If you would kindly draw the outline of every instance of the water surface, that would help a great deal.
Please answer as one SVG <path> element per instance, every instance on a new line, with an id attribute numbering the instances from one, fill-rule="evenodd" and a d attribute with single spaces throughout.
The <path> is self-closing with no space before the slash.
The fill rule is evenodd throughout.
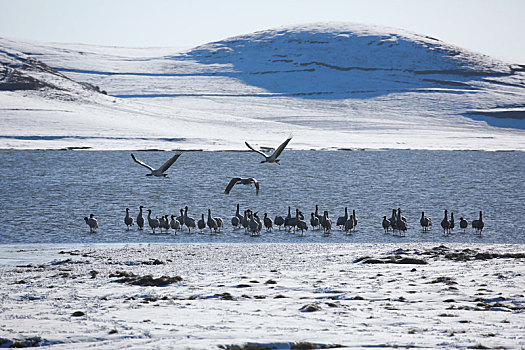
<path id="1" fill-rule="evenodd" d="M 298 151 L 286 150 L 282 155 L 281 165 L 259 163 L 262 157 L 252 152 L 185 152 L 168 172 L 169 178 L 145 177 L 148 170 L 133 162 L 128 151 L 39 151 L 1 150 L 0 157 L 3 167 L 0 177 L 0 208 L 3 226 L 0 232 L 0 243 L 41 243 L 182 242 L 324 242 L 328 243 L 357 242 L 440 242 L 525 243 L 523 219 L 525 215 L 525 152 L 443 151 Z M 273 218 L 277 214 L 286 216 L 288 206 L 301 209 L 308 219 L 317 203 L 321 211 L 328 210 L 334 222 L 343 215 L 345 206 L 356 211 L 359 222 L 356 232 L 348 237 L 335 228 L 329 238 L 316 231 L 309 230 L 304 237 L 278 230 L 255 237 L 244 234 L 242 230 L 233 230 L 230 223 L 238 202 L 242 209 L 250 208 L 261 216 L 266 212 Z M 211 207 L 214 216 L 222 216 L 227 226 L 222 234 L 215 235 L 204 234 L 152 235 L 149 228 L 141 232 L 134 229 L 127 231 L 123 222 L 126 206 L 135 218 L 140 204 L 153 210 L 153 215 L 178 214 L 180 208 L 189 205 L 189 214 L 197 219 Z M 410 225 L 404 238 L 384 234 L 381 225 L 382 215 L 390 216 L 392 209 L 401 207 Z M 469 228 L 465 234 L 459 231 L 459 217 L 464 216 L 470 221 L 477 218 L 480 209 L 484 212 L 485 230 L 480 238 Z M 261 191 L 257 197 L 253 187 L 235 186 L 228 196 L 222 193 L 233 176 L 255 177 L 260 181 Z M 134 152 L 138 158 L 156 167 L 166 161 L 173 152 Z M 444 209 L 455 213 L 456 229 L 452 235 L 444 236 L 440 226 Z M 421 210 L 432 217 L 434 225 L 429 233 L 422 232 L 419 222 Z M 99 222 L 98 234 L 90 234 L 83 217 L 94 213 Z"/>

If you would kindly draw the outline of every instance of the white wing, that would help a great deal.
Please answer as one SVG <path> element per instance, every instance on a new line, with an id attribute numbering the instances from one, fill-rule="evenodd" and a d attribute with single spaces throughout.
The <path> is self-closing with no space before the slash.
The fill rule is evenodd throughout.
<path id="1" fill-rule="evenodd" d="M 293 138 L 291 137 L 290 137 L 282 143 L 272 155 L 272 157 L 277 158 L 279 156 L 290 141 Z"/>
<path id="2" fill-rule="evenodd" d="M 228 185 L 227 186 L 224 192 L 225 194 L 229 194 L 229 193 L 233 187 L 241 178 L 235 177 L 237 178 L 232 178 Z"/>
<path id="3" fill-rule="evenodd" d="M 147 168 L 151 171 L 154 171 L 155 169 L 141 161 L 137 159 L 134 155 L 135 154 L 131 154 L 132 159 L 137 163 Z"/>
<path id="4" fill-rule="evenodd" d="M 254 151 L 260 154 L 266 158 L 269 157 L 266 154 L 258 150 L 257 150 L 251 146 L 251 145 L 246 142 L 245 143 L 249 149 L 250 148 L 253 152 Z"/>
<path id="5" fill-rule="evenodd" d="M 163 173 L 179 158 L 182 153 L 177 153 L 166 162 L 158 169 Z"/>

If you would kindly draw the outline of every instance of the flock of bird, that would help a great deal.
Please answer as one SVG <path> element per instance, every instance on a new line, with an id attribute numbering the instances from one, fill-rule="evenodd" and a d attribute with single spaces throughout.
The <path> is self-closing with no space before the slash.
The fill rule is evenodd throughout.
<path id="1" fill-rule="evenodd" d="M 140 206 L 136 220 L 130 215 L 128 207 L 124 219 L 124 223 L 128 231 L 136 222 L 138 230 L 143 230 L 146 223 L 146 220 L 154 235 L 159 228 L 160 233 L 169 233 L 170 228 L 174 230 L 175 234 L 179 231 L 183 231 L 185 226 L 190 234 L 192 229 L 199 229 L 201 233 L 208 227 L 211 233 L 219 233 L 224 226 L 224 222 L 222 218 L 213 216 L 209 208 L 206 220 L 204 214 L 201 214 L 201 218 L 197 221 L 192 217 L 188 215 L 188 206 L 180 210 L 180 215 L 178 216 L 167 214 L 160 217 L 152 217 L 152 213 L 151 209 L 147 209 L 148 214 L 145 220 L 144 215 L 144 207 Z M 239 204 L 237 204 L 236 213 L 231 219 L 231 223 L 234 229 L 244 228 L 245 233 L 251 233 L 252 236 L 260 235 L 264 225 L 267 232 L 273 230 L 274 225 L 279 227 L 279 231 L 283 225 L 286 231 L 291 232 L 301 231 L 301 235 L 309 229 L 304 214 L 297 208 L 293 217 L 291 207 L 288 207 L 288 213 L 285 217 L 277 215 L 273 220 L 265 212 L 263 219 L 259 217 L 257 212 L 254 212 L 250 209 L 244 210 L 244 214 L 241 214 Z M 324 211 L 323 215 L 319 215 L 318 205 L 316 205 L 315 212 L 311 213 L 310 224 L 314 230 L 319 230 L 323 229 L 325 235 L 329 235 L 332 228 L 332 220 L 328 215 L 328 211 Z M 355 231 L 358 221 L 355 211 L 355 209 L 349 217 L 347 208 L 345 208 L 345 215 L 337 219 L 336 225 L 343 229 L 348 233 Z M 98 221 L 94 217 L 94 213 L 89 216 L 84 218 L 90 228 L 90 232 L 95 232 L 98 227 Z"/>
<path id="2" fill-rule="evenodd" d="M 166 172 L 180 156 L 183 153 L 178 153 L 173 156 L 160 167 L 156 169 L 153 167 L 136 158 L 135 154 L 131 154 L 132 159 L 137 163 L 151 171 L 145 176 L 167 177 Z M 290 135 L 272 154 L 268 155 L 261 151 L 256 149 L 247 142 L 245 142 L 246 146 L 251 150 L 262 155 L 265 159 L 259 163 L 275 163 L 280 165 L 280 159 L 277 159 L 291 140 L 292 138 Z M 225 194 L 229 194 L 235 184 L 255 185 L 257 195 L 259 192 L 259 182 L 253 177 L 248 178 L 234 177 L 228 184 L 224 192 Z"/>
<path id="3" fill-rule="evenodd" d="M 406 217 L 402 216 L 400 208 L 392 210 L 392 215 L 389 220 L 386 215 L 383 217 L 382 226 L 386 233 L 391 229 L 395 235 L 396 231 L 401 235 L 402 235 L 406 232 L 408 224 Z M 444 216 L 441 222 L 441 226 L 443 230 L 444 234 L 450 234 L 455 227 L 454 212 L 451 212 L 450 220 L 448 216 L 448 210 L 444 210 Z M 425 215 L 424 211 L 421 212 L 420 224 L 424 232 L 427 232 L 432 224 L 432 220 L 430 216 Z M 482 210 L 479 213 L 479 219 L 472 221 L 472 228 L 476 230 L 477 233 L 481 234 L 484 227 L 484 224 Z M 468 220 L 463 217 L 460 217 L 459 226 L 465 233 L 468 226 Z"/>
<path id="4" fill-rule="evenodd" d="M 296 209 L 295 216 L 291 216 L 291 208 L 288 206 L 288 213 L 285 217 L 277 216 L 272 220 L 265 212 L 263 219 L 259 218 L 258 213 L 248 209 L 241 215 L 238 203 L 235 215 L 231 220 L 234 229 L 244 228 L 245 232 L 254 235 L 260 235 L 264 225 L 267 231 L 271 231 L 274 225 L 278 226 L 280 231 L 282 225 L 289 232 L 300 230 L 302 236 L 309 227 L 303 214 L 300 210 Z M 201 214 L 201 218 L 197 221 L 192 217 L 188 215 L 188 205 L 184 209 L 180 209 L 180 216 L 164 215 L 159 218 L 150 216 L 152 211 L 148 209 L 147 221 L 154 234 L 157 228 L 162 233 L 168 233 L 171 228 L 176 232 L 182 230 L 185 225 L 188 231 L 199 229 L 201 233 L 208 227 L 211 233 L 219 233 L 224 226 L 224 220 L 220 217 L 213 217 L 210 208 L 206 220 L 205 214 Z M 404 235 L 408 226 L 408 221 L 402 214 L 400 208 L 392 210 L 391 218 L 383 217 L 382 226 L 387 234 L 391 229 L 394 234 Z M 326 210 L 321 216 L 316 204 L 315 211 L 310 214 L 310 224 L 313 230 L 323 230 L 324 235 L 330 235 L 333 223 Z M 134 154 L 131 154 L 132 160 L 151 171 L 145 176 L 167 177 L 166 172 L 180 156 L 182 153 L 177 153 L 157 169 L 136 158 Z M 336 226 L 348 234 L 356 230 L 358 222 L 355 210 L 349 215 L 346 206 L 344 215 L 337 219 Z M 292 138 L 291 135 L 270 155 L 256 149 L 246 142 L 246 146 L 251 150 L 262 155 L 265 159 L 260 163 L 276 163 L 280 165 L 279 157 Z M 228 194 L 236 184 L 255 185 L 257 195 L 260 189 L 259 182 L 253 177 L 247 178 L 233 177 L 223 193 Z M 450 234 L 455 225 L 453 212 L 449 220 L 447 210 L 445 210 L 441 226 L 445 234 Z M 83 219 L 90 228 L 90 232 L 95 232 L 98 227 L 98 222 L 92 213 Z M 472 227 L 481 235 L 484 225 L 481 210 L 478 219 L 472 221 Z M 140 206 L 136 221 L 139 230 L 143 230 L 146 222 L 143 213 L 143 206 Z M 432 220 L 422 212 L 420 224 L 425 232 L 432 226 Z M 128 229 L 136 223 L 129 213 L 129 208 L 127 208 L 124 222 Z M 465 231 L 468 226 L 468 221 L 461 216 L 459 224 L 460 228 Z"/>
<path id="5" fill-rule="evenodd" d="M 334 226 L 327 210 L 320 216 L 318 204 L 315 207 L 315 211 L 310 214 L 310 226 L 301 210 L 295 208 L 295 216 L 292 216 L 292 211 L 290 206 L 285 217 L 278 215 L 273 219 L 265 212 L 262 219 L 250 209 L 245 209 L 242 214 L 238 203 L 231 223 L 234 229 L 244 229 L 245 233 L 254 236 L 261 235 L 264 226 L 267 232 L 272 231 L 275 225 L 280 231 L 282 226 L 286 231 L 295 233 L 299 231 L 302 236 L 311 226 L 313 230 L 323 231 L 324 236 L 330 235 L 333 227 L 338 227 L 348 235 L 356 231 L 358 220 L 355 209 L 349 216 L 348 208 L 345 206 L 344 215 L 337 218 Z M 214 217 L 208 208 L 207 219 L 203 213 L 198 221 L 188 214 L 188 206 L 180 209 L 180 215 L 167 214 L 160 217 L 152 217 L 152 209 L 147 209 L 148 215 L 144 217 L 144 207 L 140 206 L 136 220 L 129 214 L 129 208 L 126 208 L 124 222 L 128 230 L 136 223 L 139 230 L 143 230 L 146 222 L 154 235 L 159 228 L 160 233 L 168 233 L 171 228 L 175 234 L 183 231 L 185 226 L 188 233 L 198 229 L 202 233 L 208 228 L 211 234 L 220 232 L 224 227 L 224 220 L 220 217 Z M 400 208 L 393 210 L 390 219 L 383 215 L 382 226 L 386 234 L 391 230 L 394 235 L 405 235 L 408 227 L 408 220 L 403 216 Z M 450 220 L 446 209 L 441 224 L 444 234 L 450 234 L 455 227 L 454 216 L 451 212 Z M 427 232 L 432 225 L 432 219 L 422 211 L 420 221 L 423 232 Z M 484 227 L 482 212 L 480 210 L 478 219 L 472 221 L 472 227 L 480 235 Z M 92 213 L 89 217 L 83 218 L 90 227 L 90 232 L 95 232 L 98 227 L 98 222 Z M 468 226 L 468 221 L 461 216 L 458 226 L 465 232 Z"/>

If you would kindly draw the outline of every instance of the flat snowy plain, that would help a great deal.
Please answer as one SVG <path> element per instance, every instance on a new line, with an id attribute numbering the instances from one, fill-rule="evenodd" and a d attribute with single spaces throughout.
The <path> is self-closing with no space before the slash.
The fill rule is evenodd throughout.
<path id="1" fill-rule="evenodd" d="M 82 348 L 128 348 L 135 349 L 154 348 L 207 349 L 252 343 L 260 345 L 260 349 L 314 348 L 328 345 L 347 348 L 521 348 L 525 346 L 523 252 L 521 245 L 356 244 L 261 244 L 89 245 L 1 246 L 0 256 L 16 252 L 17 265 L 1 268 L 2 281 L 0 323 L 0 343 L 7 347 L 15 342 L 30 345 L 44 345 L 59 349 Z M 35 255 L 41 257 L 46 253 L 47 259 L 35 262 Z"/>
<path id="2" fill-rule="evenodd" d="M 524 101 L 525 68 L 454 47 L 436 39 L 392 29 L 345 24 L 317 24 L 258 32 L 183 51 L 166 48 L 112 48 L 70 44 L 49 44 L 0 39 L 0 83 L 6 84 L 17 75 L 25 82 L 35 79 L 46 88 L 0 92 L 0 149 L 172 150 L 176 149 L 243 150 L 245 139 L 258 146 L 274 146 L 293 133 L 292 150 L 379 149 L 525 151 Z M 524 246 L 520 244 L 487 244 L 440 242 L 412 243 L 274 243 L 94 244 L 65 244 L 60 238 L 87 228 L 81 219 L 78 227 L 52 229 L 52 244 L 31 244 L 32 221 L 15 213 L 9 216 L 8 236 L 0 245 L 0 346 L 46 346 L 59 349 L 84 348 L 175 348 L 179 349 L 242 348 L 313 348 L 327 346 L 354 348 L 525 348 L 525 281 L 523 276 Z M 35 179 L 53 187 L 68 183 L 46 168 L 18 182 L 15 174 L 10 178 L 16 185 L 1 188 L 8 192 L 20 186 L 30 193 L 38 188 L 23 185 Z M 507 197 L 515 211 L 522 207 L 523 185 L 518 184 Z M 444 169 L 441 180 L 466 175 L 465 171 Z M 13 196 L 1 191 L 0 207 L 4 210 Z M 38 201 L 58 203 L 58 199 L 39 191 Z M 36 202 L 31 194 L 19 199 L 30 209 Z M 107 96 L 77 82 L 87 82 L 107 92 Z M 493 218 L 486 226 L 496 231 L 499 218 Z M 59 211 L 66 216 L 81 209 L 75 207 Z M 473 212 L 483 205 L 461 206 Z M 3 153 L 16 166 L 17 156 Z M 234 193 L 248 203 L 245 191 Z M 102 171 L 94 162 L 83 166 Z M 470 171 L 473 179 L 480 170 L 474 166 Z M 43 158 L 55 158 L 58 153 L 46 153 Z M 72 193 L 82 199 L 78 186 Z M 340 203 L 328 203 L 340 211 Z M 115 174 L 98 180 L 108 182 Z"/>

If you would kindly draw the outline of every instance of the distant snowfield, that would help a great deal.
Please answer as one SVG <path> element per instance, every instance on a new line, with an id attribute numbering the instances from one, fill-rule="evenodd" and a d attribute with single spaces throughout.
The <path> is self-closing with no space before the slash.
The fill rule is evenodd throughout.
<path id="1" fill-rule="evenodd" d="M 296 149 L 312 149 L 365 148 L 485 150 L 525 150 L 525 68 L 451 46 L 435 39 L 393 29 L 337 23 L 280 28 L 228 39 L 184 51 L 168 48 L 114 48 L 82 45 L 26 42 L 0 39 L 0 63 L 54 86 L 37 90 L 0 91 L 0 149 L 55 149 L 83 147 L 100 150 L 131 149 L 187 149 L 224 150 L 245 149 L 245 139 L 261 146 L 275 146 L 292 133 L 294 137 L 289 147 Z M 58 71 L 54 73 L 31 68 L 32 60 L 38 60 Z M 107 97 L 75 82 L 88 82 L 108 92 Z M 0 74 L 0 83 L 9 79 Z"/>
<path id="2" fill-rule="evenodd" d="M 129 348 L 217 349 L 254 343 L 269 349 L 318 348 L 329 345 L 347 349 L 376 348 L 494 348 L 519 349 L 525 346 L 523 330 L 525 302 L 524 296 L 523 245 L 449 244 L 395 244 L 225 244 L 53 245 L 0 245 L 0 347 L 47 346 L 53 349 L 106 349 Z"/>

